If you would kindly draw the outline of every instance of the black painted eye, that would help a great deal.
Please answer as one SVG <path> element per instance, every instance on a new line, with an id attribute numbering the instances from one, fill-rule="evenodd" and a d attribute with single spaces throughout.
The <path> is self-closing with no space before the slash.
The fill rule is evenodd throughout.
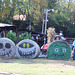
<path id="1" fill-rule="evenodd" d="M 7 48 L 11 48 L 11 45 L 8 43 L 6 43 L 5 46 Z"/>
<path id="2" fill-rule="evenodd" d="M 0 49 L 4 48 L 3 47 L 3 44 L 1 42 L 0 44 Z"/>
<path id="3" fill-rule="evenodd" d="M 33 45 L 29 43 L 26 42 L 21 44 L 20 43 L 19 47 L 24 48 L 30 48 L 34 46 L 35 45 Z"/>

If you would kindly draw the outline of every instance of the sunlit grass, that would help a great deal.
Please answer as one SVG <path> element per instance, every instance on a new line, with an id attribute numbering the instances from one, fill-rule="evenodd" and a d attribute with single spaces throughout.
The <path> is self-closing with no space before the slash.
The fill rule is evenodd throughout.
<path id="1" fill-rule="evenodd" d="M 5 72 L 18 74 L 33 75 L 74 75 L 75 73 L 75 64 L 74 66 L 75 62 L 75 61 L 71 60 L 66 61 L 56 60 L 52 60 L 43 58 L 39 58 L 37 59 L 3 59 L 5 60 L 0 59 L 1 63 L 0 61 L 0 72 Z"/>

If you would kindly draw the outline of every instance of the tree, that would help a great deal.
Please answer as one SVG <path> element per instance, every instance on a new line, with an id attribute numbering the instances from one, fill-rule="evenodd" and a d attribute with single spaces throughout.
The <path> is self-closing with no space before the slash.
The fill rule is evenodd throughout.
<path id="1" fill-rule="evenodd" d="M 1 8 L 0 12 L 0 16 L 1 22 L 10 23 L 11 23 L 13 19 L 14 11 L 16 4 L 16 0 L 12 0 L 12 2 L 9 0 L 3 0 L 1 1 L 1 5 L 0 10 Z"/>
<path id="2" fill-rule="evenodd" d="M 61 30 L 64 32 L 65 36 L 71 36 L 72 36 L 73 33 L 74 35 L 74 23 L 73 25 L 74 21 L 74 13 L 73 15 L 74 11 L 74 8 L 73 10 L 74 6 L 74 3 L 70 0 L 68 1 L 70 2 L 65 2 L 65 0 L 59 0 L 56 2 L 56 6 L 54 8 L 55 10 L 53 14 L 51 13 L 49 14 L 48 19 L 49 20 L 48 23 L 48 27 L 54 27 L 57 33 L 58 32 Z M 69 33 L 69 34 L 68 35 L 68 33 Z M 74 37 L 75 36 L 73 36 L 73 37 Z M 70 34 L 71 34 L 71 35 L 70 35 Z"/>
<path id="3" fill-rule="evenodd" d="M 48 7 L 49 9 L 53 9 L 56 5 L 57 0 L 48 0 Z"/>
<path id="4" fill-rule="evenodd" d="M 48 19 L 48 27 L 54 27 L 57 33 L 61 32 L 59 31 L 62 30 L 65 34 L 66 32 L 65 31 L 67 27 L 68 19 L 64 14 L 52 14 L 54 15 L 50 15 Z"/>
<path id="5" fill-rule="evenodd" d="M 30 26 L 33 22 L 34 27 L 36 24 L 37 26 L 41 18 L 42 21 L 43 17 L 43 13 L 44 9 L 47 5 L 47 1 L 45 0 L 19 0 L 16 7 L 15 14 L 16 15 L 17 14 L 21 15 L 19 14 L 23 14 L 26 15 L 26 21 L 30 22 L 29 23 Z M 33 27 L 32 26 L 32 28 L 33 28 Z"/>
<path id="6" fill-rule="evenodd" d="M 72 23 L 75 24 L 75 3 L 73 8 L 72 15 Z"/>

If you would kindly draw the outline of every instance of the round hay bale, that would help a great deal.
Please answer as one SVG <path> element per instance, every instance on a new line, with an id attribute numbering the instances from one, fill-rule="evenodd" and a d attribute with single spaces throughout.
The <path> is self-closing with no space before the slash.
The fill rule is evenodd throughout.
<path id="1" fill-rule="evenodd" d="M 50 44 L 47 50 L 47 54 L 48 58 L 52 59 L 61 60 L 66 60 L 70 58 L 71 53 L 71 49 L 69 45 L 64 41 L 54 41 L 54 42 Z"/>
<path id="2" fill-rule="evenodd" d="M 40 53 L 40 49 L 39 45 L 35 42 L 31 40 L 27 39 L 20 41 L 16 46 L 16 54 L 18 58 L 34 58 L 38 57 L 38 56 Z"/>
<path id="3" fill-rule="evenodd" d="M 15 56 L 16 52 L 16 50 L 15 45 L 13 41 L 7 38 L 0 38 L 0 58 L 13 58 Z"/>

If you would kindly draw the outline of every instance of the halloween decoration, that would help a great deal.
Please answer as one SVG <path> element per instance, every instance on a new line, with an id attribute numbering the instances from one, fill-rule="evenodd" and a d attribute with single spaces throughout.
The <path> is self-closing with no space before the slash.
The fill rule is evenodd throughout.
<path id="1" fill-rule="evenodd" d="M 16 49 L 16 54 L 18 58 L 34 58 L 38 57 L 38 56 L 40 53 L 40 48 L 37 43 L 31 40 L 27 39 L 21 41 L 17 44 Z"/>
<path id="2" fill-rule="evenodd" d="M 69 59 L 71 54 L 71 49 L 69 45 L 64 41 L 55 41 L 52 43 L 51 44 L 48 48 L 47 50 L 47 54 L 48 58 L 52 59 L 65 60 Z"/>
<path id="3" fill-rule="evenodd" d="M 55 28 L 50 28 L 52 27 L 48 28 L 47 32 L 48 44 L 48 45 L 52 42 L 53 42 L 55 38 L 55 33 L 56 35 L 55 30 Z"/>
<path id="4" fill-rule="evenodd" d="M 1 38 L 0 41 L 0 58 L 13 58 L 15 56 L 16 52 L 16 50 L 14 42 L 7 38 Z"/>

